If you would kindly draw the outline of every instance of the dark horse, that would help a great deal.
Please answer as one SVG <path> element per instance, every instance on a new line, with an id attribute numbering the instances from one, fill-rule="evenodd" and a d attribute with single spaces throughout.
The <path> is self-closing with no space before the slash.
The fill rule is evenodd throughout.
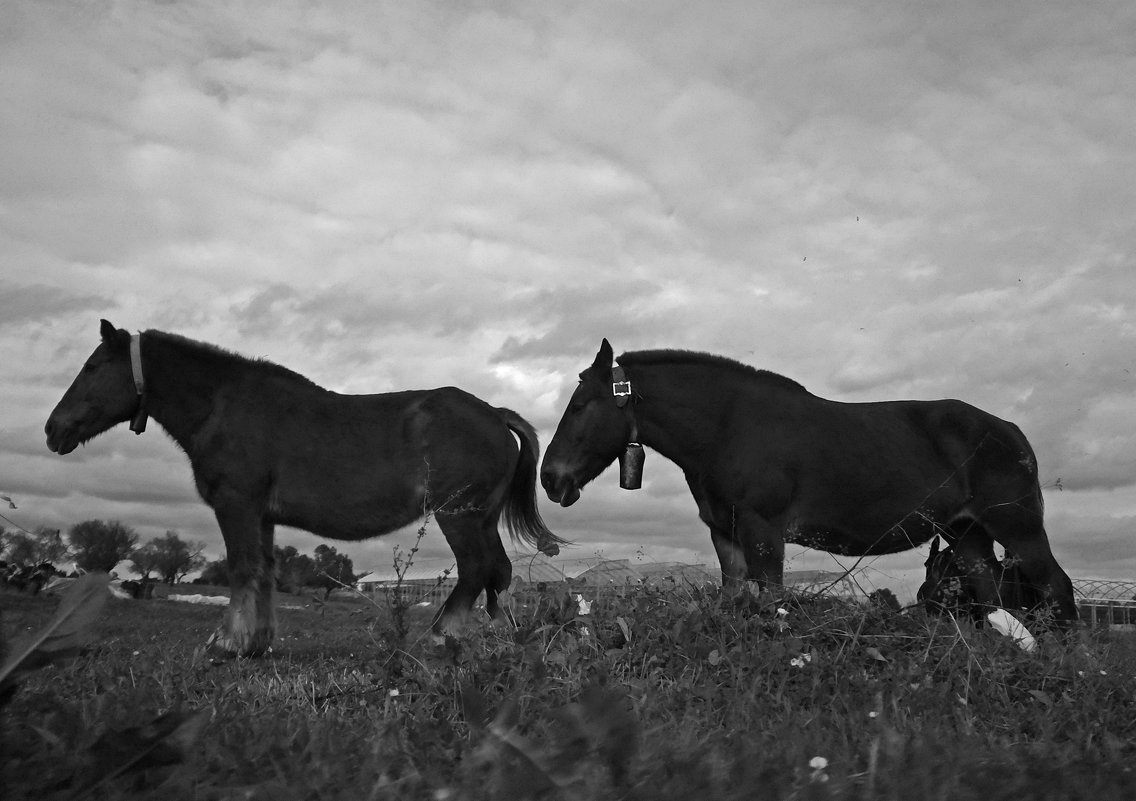
<path id="1" fill-rule="evenodd" d="M 127 419 L 139 434 L 151 415 L 189 456 L 197 491 L 215 513 L 225 541 L 232 593 L 228 613 L 213 642 L 224 650 L 248 656 L 265 652 L 274 637 L 274 525 L 287 525 L 333 539 L 360 540 L 387 533 L 433 513 L 456 558 L 459 581 L 434 620 L 435 632 L 466 615 L 484 588 L 488 613 L 496 619 L 503 615 L 496 596 L 511 584 L 511 565 L 497 529 L 501 517 L 512 536 L 554 554 L 560 540 L 545 527 L 535 504 L 538 445 L 534 428 L 514 412 L 493 407 L 460 389 L 450 388 L 368 395 L 343 395 L 323 389 L 296 373 L 266 361 L 251 360 L 177 335 L 151 330 L 134 336 L 102 320 L 101 341 L 50 416 L 45 428 L 49 450 L 63 454 Z"/>
<path id="2" fill-rule="evenodd" d="M 671 350 L 629 352 L 620 357 L 613 376 L 613 351 L 605 339 L 592 365 L 583 372 L 543 460 L 541 479 L 550 499 L 567 507 L 579 499 L 581 487 L 596 477 L 634 441 L 649 446 L 681 467 L 719 558 L 725 585 L 753 579 L 765 586 L 782 584 L 785 541 L 844 555 L 888 554 L 913 548 L 942 533 L 962 563 L 970 566 L 977 601 L 995 605 L 998 591 L 989 569 L 995 539 L 1019 557 L 1022 571 L 1062 620 L 1076 620 L 1071 581 L 1053 557 L 1042 523 L 1042 500 L 1033 451 L 1019 428 L 958 400 L 843 403 L 818 398 L 790 379 L 713 355 Z"/>

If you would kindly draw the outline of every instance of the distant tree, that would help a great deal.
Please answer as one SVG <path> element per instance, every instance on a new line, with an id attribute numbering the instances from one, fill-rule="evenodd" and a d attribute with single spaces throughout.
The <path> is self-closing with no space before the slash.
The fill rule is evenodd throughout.
<path id="1" fill-rule="evenodd" d="M 85 571 L 112 571 L 117 564 L 130 556 L 138 540 L 138 535 L 131 529 L 116 521 L 89 520 L 79 523 L 70 529 L 68 537 L 77 567 Z"/>
<path id="2" fill-rule="evenodd" d="M 202 554 L 206 545 L 201 542 L 182 540 L 175 531 L 166 531 L 163 536 L 149 541 L 144 547 L 152 548 L 153 556 L 153 568 L 165 583 L 173 585 L 178 582 L 190 572 L 204 565 L 205 560 Z"/>
<path id="3" fill-rule="evenodd" d="M 336 549 L 325 544 L 321 544 L 314 549 L 315 575 L 307 585 L 325 590 L 325 599 L 329 597 L 332 591 L 340 588 L 344 585 L 352 586 L 357 579 L 353 572 L 353 562 L 346 554 L 339 554 Z"/>
<path id="4" fill-rule="evenodd" d="M 69 549 L 59 530 L 41 526 L 33 532 L 11 531 L 4 534 L 2 539 L 5 558 L 12 563 L 25 565 L 49 563 L 54 564 L 61 562 L 68 556 Z"/>
<path id="5" fill-rule="evenodd" d="M 228 567 L 227 559 L 222 558 L 210 561 L 205 564 L 200 575 L 193 583 L 216 586 L 226 586 L 229 584 Z"/>
<path id="6" fill-rule="evenodd" d="M 54 564 L 63 562 L 69 556 L 70 550 L 59 529 L 41 526 L 36 528 L 33 534 L 37 549 L 36 559 L 37 563 L 50 563 Z"/>
<path id="7" fill-rule="evenodd" d="M 154 541 L 152 540 L 135 549 L 131 556 L 131 565 L 134 571 L 141 575 L 144 580 L 149 580 L 151 572 L 160 572 L 159 563 L 160 555 Z"/>
<path id="8" fill-rule="evenodd" d="M 280 547 L 275 545 L 274 552 L 276 581 L 278 589 L 287 592 L 296 593 L 309 584 L 316 574 L 316 567 L 311 557 L 300 553 L 292 546 Z"/>
<path id="9" fill-rule="evenodd" d="M 6 533 L 4 545 L 4 557 L 9 563 L 17 565 L 26 565 L 35 564 L 36 544 L 31 535 L 23 532 L 14 531 Z"/>

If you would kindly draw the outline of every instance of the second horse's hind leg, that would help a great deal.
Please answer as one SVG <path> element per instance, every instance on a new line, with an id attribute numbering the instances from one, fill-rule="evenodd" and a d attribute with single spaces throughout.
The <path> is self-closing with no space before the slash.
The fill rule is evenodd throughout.
<path id="1" fill-rule="evenodd" d="M 512 564 L 503 546 L 495 520 L 482 529 L 485 551 L 490 557 L 490 568 L 487 574 L 485 587 L 486 597 L 486 610 L 492 620 L 504 622 L 516 628 L 516 622 L 510 610 L 500 605 L 498 595 L 509 590 L 512 580 Z"/>
<path id="2" fill-rule="evenodd" d="M 456 631 L 466 619 L 476 599 L 489 584 L 494 566 L 493 555 L 488 552 L 484 542 L 482 522 L 476 514 L 446 514 L 438 513 L 437 518 L 440 527 L 455 557 L 457 568 L 457 583 L 432 624 L 435 635 Z M 494 592 L 494 605 L 497 596 Z"/>
<path id="3" fill-rule="evenodd" d="M 1050 607 L 1058 621 L 1071 622 L 1076 621 L 1079 616 L 1075 601 L 1072 583 L 1069 577 L 1055 559 L 1049 547 L 1047 538 L 1024 544 L 1017 543 L 1013 546 L 1014 554 L 1019 559 L 1020 571 L 1031 589 L 1040 595 L 1040 607 Z"/>
<path id="4" fill-rule="evenodd" d="M 1018 559 L 1021 573 L 1029 585 L 1040 593 L 1042 606 L 1051 607 L 1057 620 L 1063 622 L 1075 622 L 1079 616 L 1075 601 L 1072 582 L 1053 555 L 1045 530 L 1040 521 L 1040 513 L 1031 516 L 990 513 L 987 523 L 996 539 Z"/>

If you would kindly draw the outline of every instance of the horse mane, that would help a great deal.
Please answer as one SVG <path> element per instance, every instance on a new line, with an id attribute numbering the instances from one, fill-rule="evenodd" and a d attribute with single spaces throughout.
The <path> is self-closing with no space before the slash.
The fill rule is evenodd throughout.
<path id="1" fill-rule="evenodd" d="M 235 369 L 246 371 L 251 370 L 289 380 L 311 387 L 320 388 L 317 384 L 306 377 L 284 366 L 263 358 L 251 358 L 212 344 L 196 340 L 177 334 L 150 329 L 144 332 L 148 340 L 158 343 L 172 346 L 201 364 L 208 364 L 210 368 L 219 372 Z"/>
<path id="2" fill-rule="evenodd" d="M 759 369 L 727 357 L 702 352 L 676 349 L 660 349 L 628 352 L 620 355 L 616 360 L 621 365 L 631 367 L 638 365 L 688 365 L 703 366 L 722 369 L 747 378 L 761 380 L 784 388 L 807 393 L 806 388 L 797 381 L 769 370 Z"/>

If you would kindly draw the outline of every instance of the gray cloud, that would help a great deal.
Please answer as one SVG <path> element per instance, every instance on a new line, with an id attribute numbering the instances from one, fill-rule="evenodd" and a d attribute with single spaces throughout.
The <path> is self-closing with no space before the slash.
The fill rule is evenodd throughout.
<path id="1" fill-rule="evenodd" d="M 958 397 L 1020 424 L 1036 447 L 1045 480 L 1063 479 L 1051 505 L 1055 541 L 1078 543 L 1075 564 L 1123 563 L 1124 537 L 1101 522 L 1132 516 L 1136 266 L 1132 260 L 1136 91 L 1128 80 L 1133 9 L 1118 1 L 1063 7 L 967 3 L 933 15 L 917 4 L 888 12 L 846 2 L 788 7 L 663 2 L 651 12 L 587 2 L 569 8 L 348 3 L 278 8 L 251 16 L 242 8 L 185 7 L 44 5 L 20 0 L 0 10 L 0 100 L 7 111 L 0 139 L 0 251 L 8 281 L 0 295 L 0 363 L 5 364 L 1 467 L 43 520 L 127 514 L 156 529 L 167 518 L 221 547 L 209 511 L 193 501 L 185 458 L 163 438 L 111 432 L 64 461 L 41 453 L 43 420 L 96 341 L 99 316 L 131 329 L 160 328 L 280 362 L 338 391 L 371 392 L 453 383 L 532 418 L 547 439 L 576 376 L 606 335 L 617 351 L 678 346 L 719 353 L 796 378 L 818 394 L 840 400 Z M 587 550 L 709 553 L 681 478 L 656 457 L 644 492 L 620 493 L 605 473 L 572 510 L 549 509 L 549 517 Z M 383 564 L 392 540 L 351 547 Z M 307 535 L 283 531 L 280 538 L 314 547 Z"/>
<path id="2" fill-rule="evenodd" d="M 26 325 L 41 327 L 58 318 L 86 313 L 99 313 L 116 305 L 113 299 L 107 296 L 93 293 L 72 292 L 67 289 L 41 284 L 8 284 L 0 298 L 0 329 Z"/>

